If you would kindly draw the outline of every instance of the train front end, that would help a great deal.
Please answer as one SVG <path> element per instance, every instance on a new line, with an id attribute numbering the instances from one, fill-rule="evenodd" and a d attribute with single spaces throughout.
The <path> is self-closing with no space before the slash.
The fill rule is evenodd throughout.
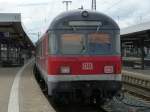
<path id="1" fill-rule="evenodd" d="M 68 99 L 80 101 L 81 100 L 88 102 L 104 103 L 108 99 L 110 99 L 120 91 L 121 87 L 121 68 L 120 45 L 120 32 L 118 27 L 116 23 L 110 18 L 100 13 L 80 10 L 78 11 L 74 11 L 65 13 L 56 18 L 51 25 L 48 32 L 49 54 L 47 58 L 47 69 L 48 77 L 47 81 L 48 87 L 48 91 L 49 95 L 59 99 Z"/>

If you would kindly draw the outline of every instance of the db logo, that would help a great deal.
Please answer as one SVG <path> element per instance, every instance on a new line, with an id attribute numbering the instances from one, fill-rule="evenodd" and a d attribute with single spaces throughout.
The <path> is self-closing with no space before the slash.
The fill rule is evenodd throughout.
<path id="1" fill-rule="evenodd" d="M 82 63 L 82 69 L 85 70 L 92 70 L 93 68 L 93 63 L 87 63 L 89 62 L 85 63 Z"/>

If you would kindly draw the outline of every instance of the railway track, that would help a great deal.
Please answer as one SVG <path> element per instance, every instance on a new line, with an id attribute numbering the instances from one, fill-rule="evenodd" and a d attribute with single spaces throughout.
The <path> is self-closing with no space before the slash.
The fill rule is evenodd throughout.
<path id="1" fill-rule="evenodd" d="M 134 85 L 126 83 L 124 83 L 123 86 L 123 90 L 129 93 L 137 96 L 137 97 L 141 97 L 142 98 L 145 100 L 150 101 L 150 91 L 144 88 Z"/>

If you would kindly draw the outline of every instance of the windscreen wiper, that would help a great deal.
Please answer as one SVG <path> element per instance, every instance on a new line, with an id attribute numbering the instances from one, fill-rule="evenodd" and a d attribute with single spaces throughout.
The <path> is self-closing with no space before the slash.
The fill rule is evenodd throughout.
<path id="1" fill-rule="evenodd" d="M 100 28 L 102 25 L 103 24 L 99 24 L 96 31 L 98 32 Z"/>

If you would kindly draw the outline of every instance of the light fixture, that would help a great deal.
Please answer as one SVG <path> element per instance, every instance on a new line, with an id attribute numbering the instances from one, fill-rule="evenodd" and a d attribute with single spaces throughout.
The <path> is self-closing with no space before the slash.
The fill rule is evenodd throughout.
<path id="1" fill-rule="evenodd" d="M 107 65 L 105 66 L 104 67 L 104 73 L 109 74 L 114 73 L 114 67 L 111 65 Z"/>
<path id="2" fill-rule="evenodd" d="M 83 17 L 88 17 L 89 15 L 88 11 L 83 11 L 82 14 Z"/>
<path id="3" fill-rule="evenodd" d="M 65 74 L 69 74 L 70 72 L 70 67 L 68 66 L 61 66 L 60 69 L 60 73 Z"/>

